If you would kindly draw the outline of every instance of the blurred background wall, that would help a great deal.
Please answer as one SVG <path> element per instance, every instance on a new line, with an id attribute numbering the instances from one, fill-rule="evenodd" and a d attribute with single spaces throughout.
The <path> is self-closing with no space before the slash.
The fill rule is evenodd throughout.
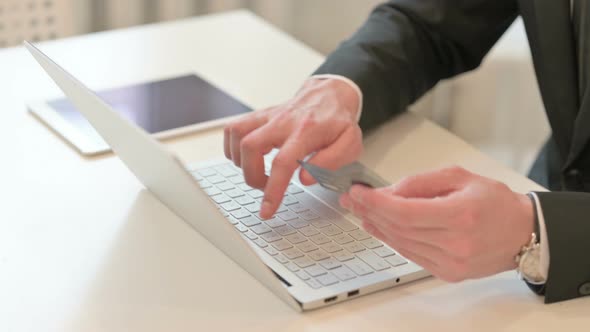
<path id="1" fill-rule="evenodd" d="M 192 16 L 238 9 L 248 9 L 325 55 L 335 48 L 340 41 L 350 35 L 366 18 L 370 10 L 381 0 L 141 0 L 0 0 L 0 48 L 18 45 L 25 39 L 36 41 L 56 39 L 81 34 L 188 17 Z M 430 118 L 498 160 L 522 173 L 526 173 L 534 157 L 549 131 L 538 92 L 522 22 L 517 21 L 494 48 L 478 70 L 440 84 L 434 90 L 412 107 L 412 110 Z"/>

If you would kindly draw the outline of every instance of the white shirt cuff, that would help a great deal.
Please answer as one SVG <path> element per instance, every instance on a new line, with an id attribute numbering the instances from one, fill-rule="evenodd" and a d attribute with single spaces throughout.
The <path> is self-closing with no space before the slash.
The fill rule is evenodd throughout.
<path id="1" fill-rule="evenodd" d="M 310 77 L 312 78 L 325 79 L 331 78 L 329 79 L 336 79 L 346 83 L 352 88 L 356 91 L 358 98 L 359 102 L 356 121 L 358 122 L 360 120 L 362 111 L 363 99 L 363 95 L 361 90 L 356 83 L 351 80 L 348 78 L 340 75 L 330 74 L 320 74 L 318 75 L 314 75 Z"/>
<path id="2" fill-rule="evenodd" d="M 550 260 L 550 255 L 548 239 L 547 235 L 546 226 L 542 209 L 540 202 L 537 196 L 534 192 L 531 192 L 533 199 L 534 197 L 539 226 L 540 255 L 539 273 L 544 278 L 542 279 L 547 280 L 549 268 Z"/>

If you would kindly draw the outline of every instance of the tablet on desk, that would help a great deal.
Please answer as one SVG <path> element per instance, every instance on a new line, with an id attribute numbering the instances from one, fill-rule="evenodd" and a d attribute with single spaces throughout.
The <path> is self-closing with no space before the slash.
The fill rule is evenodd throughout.
<path id="1" fill-rule="evenodd" d="M 138 125 L 157 138 L 167 138 L 217 126 L 222 125 L 231 118 L 250 111 L 248 107 L 223 91 L 199 77 L 192 75 L 132 85 L 100 91 L 97 94 L 126 118 Z M 109 151 L 109 147 L 88 122 L 66 98 L 51 100 L 29 104 L 29 110 L 70 143 L 81 153 L 85 155 L 91 155 Z"/>

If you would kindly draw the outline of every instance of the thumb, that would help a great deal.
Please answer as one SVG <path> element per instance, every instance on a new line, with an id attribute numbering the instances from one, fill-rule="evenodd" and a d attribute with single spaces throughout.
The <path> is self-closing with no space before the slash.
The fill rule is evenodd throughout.
<path id="1" fill-rule="evenodd" d="M 408 198 L 432 198 L 446 196 L 462 187 L 473 174 L 463 168 L 454 166 L 456 167 L 445 168 L 408 177 L 402 180 L 387 190 L 391 194 Z"/>
<path id="2" fill-rule="evenodd" d="M 309 159 L 308 162 L 314 165 L 324 168 L 334 170 L 357 160 L 360 156 L 363 150 L 362 141 L 362 132 L 358 126 L 351 126 L 344 131 L 334 142 L 318 152 Z M 300 180 L 303 185 L 311 185 L 317 183 L 310 174 L 302 168 L 300 174 Z"/>

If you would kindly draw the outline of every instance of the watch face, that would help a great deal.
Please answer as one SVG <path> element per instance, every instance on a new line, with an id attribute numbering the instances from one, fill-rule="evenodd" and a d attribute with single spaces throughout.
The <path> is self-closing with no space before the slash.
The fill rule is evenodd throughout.
<path id="1" fill-rule="evenodd" d="M 520 261 L 519 268 L 521 274 L 526 281 L 533 283 L 544 282 L 544 280 L 540 272 L 540 249 L 541 248 L 537 247 L 524 253 Z"/>

